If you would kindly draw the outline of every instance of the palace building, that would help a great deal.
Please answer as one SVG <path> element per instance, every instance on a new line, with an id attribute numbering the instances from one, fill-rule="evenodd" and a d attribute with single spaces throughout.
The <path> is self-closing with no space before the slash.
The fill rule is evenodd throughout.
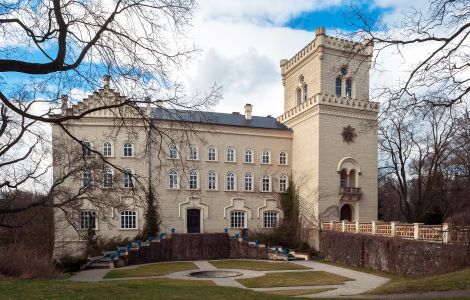
<path id="1" fill-rule="evenodd" d="M 223 232 L 226 227 L 233 234 L 241 229 L 268 230 L 282 222 L 283 213 L 279 203 L 279 194 L 286 191 L 291 180 L 298 189 L 303 224 L 311 231 L 313 244 L 318 243 L 315 234 L 319 220 L 373 221 L 377 219 L 377 124 L 378 104 L 369 100 L 369 72 L 373 46 L 327 36 L 323 28 L 318 28 L 314 40 L 289 59 L 281 59 L 280 64 L 284 96 L 284 113 L 277 118 L 253 115 L 253 105 L 245 104 L 244 114 L 173 110 L 161 102 L 155 107 L 147 106 L 145 118 L 152 126 L 146 126 L 142 115 L 136 116 L 132 111 L 98 110 L 78 120 L 68 121 L 64 127 L 86 146 L 77 150 L 78 142 L 72 143 L 64 128 L 53 125 L 54 179 L 65 177 L 63 193 L 55 193 L 54 201 L 66 203 L 71 194 L 78 195 L 79 200 L 71 200 L 68 206 L 56 211 L 56 254 L 74 250 L 84 241 L 83 234 L 90 227 L 94 228 L 97 235 L 109 238 L 118 236 L 132 238 L 143 230 L 146 198 L 150 187 L 155 195 L 162 230 L 168 232 L 172 227 L 178 232 L 196 233 L 203 232 Z M 62 114 L 73 115 L 122 97 L 110 87 L 109 78 L 105 77 L 103 87 L 79 103 L 69 107 L 64 100 Z M 72 167 L 80 167 L 80 176 L 65 176 Z M 104 158 L 108 163 L 104 165 L 100 158 Z"/>

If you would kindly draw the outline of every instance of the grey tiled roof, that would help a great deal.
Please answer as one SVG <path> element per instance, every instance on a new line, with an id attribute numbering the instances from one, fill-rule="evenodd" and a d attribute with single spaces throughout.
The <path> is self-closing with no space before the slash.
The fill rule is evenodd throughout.
<path id="1" fill-rule="evenodd" d="M 212 112 L 208 112 L 184 110 L 180 110 L 161 108 L 152 108 L 152 118 L 156 120 L 168 120 L 186 122 L 201 123 L 215 125 L 222 125 L 243 127 L 260 128 L 283 130 L 289 130 L 289 128 L 278 122 L 275 118 L 271 117 L 252 116 L 252 120 L 246 120 L 245 116 L 240 114 L 232 114 Z"/>

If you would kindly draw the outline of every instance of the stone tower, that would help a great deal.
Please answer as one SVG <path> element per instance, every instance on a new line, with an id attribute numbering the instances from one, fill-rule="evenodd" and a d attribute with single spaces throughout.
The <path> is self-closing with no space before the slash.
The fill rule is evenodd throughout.
<path id="1" fill-rule="evenodd" d="M 282 59 L 280 63 L 282 80 L 284 87 L 284 112 L 277 120 L 293 129 L 292 158 L 293 181 L 298 187 L 301 200 L 301 210 L 310 227 L 319 220 L 325 221 L 334 220 L 366 221 L 377 220 L 377 131 L 376 120 L 378 112 L 378 104 L 369 101 L 369 72 L 373 45 L 367 41 L 359 43 L 327 36 L 324 28 L 317 28 L 315 39 L 290 59 Z"/>

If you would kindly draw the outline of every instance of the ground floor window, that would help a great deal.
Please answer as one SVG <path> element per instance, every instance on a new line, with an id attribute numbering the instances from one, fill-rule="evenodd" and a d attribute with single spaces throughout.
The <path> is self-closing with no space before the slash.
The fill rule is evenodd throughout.
<path id="1" fill-rule="evenodd" d="M 137 216 L 135 211 L 122 211 L 121 214 L 121 229 L 136 229 L 137 227 Z"/>
<path id="2" fill-rule="evenodd" d="M 232 211 L 230 214 L 230 227 L 235 228 L 245 228 L 245 212 L 241 211 Z"/>
<path id="3" fill-rule="evenodd" d="M 96 215 L 94 211 L 81 211 L 80 214 L 80 228 L 81 230 L 96 229 Z"/>
<path id="4" fill-rule="evenodd" d="M 263 217 L 263 227 L 268 228 L 273 228 L 277 226 L 277 212 L 271 211 L 267 211 L 269 212 L 264 212 Z"/>

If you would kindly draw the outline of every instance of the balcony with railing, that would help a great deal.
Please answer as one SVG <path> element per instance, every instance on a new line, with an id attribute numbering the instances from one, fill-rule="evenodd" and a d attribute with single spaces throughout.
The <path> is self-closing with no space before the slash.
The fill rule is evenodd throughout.
<path id="1" fill-rule="evenodd" d="M 339 192 L 340 197 L 341 195 L 341 199 L 339 200 L 346 201 L 359 201 L 362 195 L 362 193 L 361 188 L 355 187 L 340 187 Z"/>

